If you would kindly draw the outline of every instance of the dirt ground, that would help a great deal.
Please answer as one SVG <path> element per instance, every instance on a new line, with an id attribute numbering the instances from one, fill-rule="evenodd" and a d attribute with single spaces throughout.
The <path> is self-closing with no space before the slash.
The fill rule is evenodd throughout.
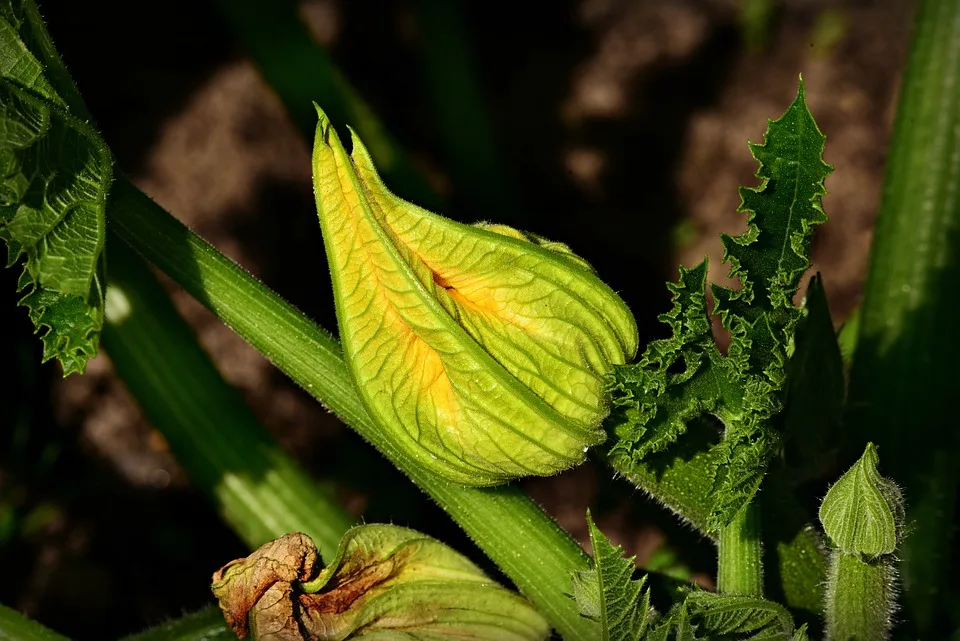
<path id="1" fill-rule="evenodd" d="M 858 303 L 912 12 L 912 1 L 788 0 L 779 3 L 762 49 L 746 47 L 736 0 L 571 0 L 518 9 L 517 2 L 462 3 L 470 40 L 511 198 L 494 207 L 457 189 L 434 124 L 420 60 L 416 2 L 363 0 L 308 0 L 300 5 L 316 36 L 449 203 L 443 213 L 465 221 L 496 220 L 567 242 L 625 297 L 638 318 L 643 343 L 663 333 L 655 316 L 669 307 L 664 282 L 708 254 L 713 279 L 724 280 L 718 235 L 743 229 L 736 186 L 756 184 L 747 141 L 761 141 L 767 118 L 779 116 L 793 98 L 802 72 L 811 109 L 827 139 L 826 160 L 836 166 L 824 203 L 831 221 L 815 235 L 814 269 L 823 273 L 834 319 L 839 324 Z M 124 171 L 155 200 L 328 329 L 336 326 L 312 197 L 308 145 L 209 2 L 40 2 L 55 41 Z M 58 365 L 32 366 L 40 360 L 22 310 L 13 311 L 13 278 L 8 272 L 4 303 L 22 335 L 21 406 L 28 413 L 30 466 L 0 455 L 0 494 L 32 516 L 19 535 L 0 538 L 0 599 L 75 639 L 104 639 L 126 634 L 209 602 L 209 574 L 245 550 L 218 520 L 112 374 L 108 355 L 99 356 L 84 375 L 60 381 Z M 337 479 L 348 508 L 370 520 L 392 521 L 431 532 L 479 559 L 478 553 L 445 517 L 412 488 L 381 497 L 370 494 L 371 479 L 405 481 L 364 444 L 195 302 L 171 285 L 172 296 L 230 382 L 239 387 L 259 418 L 316 477 Z M 668 539 L 681 546 L 693 538 L 633 489 L 609 480 L 607 470 L 589 464 L 557 477 L 524 482 L 528 491 L 576 537 L 585 539 L 584 510 L 593 505 L 601 528 L 642 561 Z M 711 572 L 712 554 L 707 543 L 696 542 L 690 565 L 705 577 Z M 336 461 L 357 455 L 369 462 L 370 477 L 350 475 Z"/>

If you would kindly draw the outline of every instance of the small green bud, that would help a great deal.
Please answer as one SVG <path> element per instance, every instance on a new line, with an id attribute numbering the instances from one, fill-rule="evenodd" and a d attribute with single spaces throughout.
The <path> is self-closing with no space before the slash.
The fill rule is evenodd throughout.
<path id="1" fill-rule="evenodd" d="M 904 508 L 902 494 L 894 483 L 880 476 L 877 468 L 879 460 L 875 446 L 869 443 L 860 459 L 829 489 L 820 507 L 819 517 L 826 533 L 836 547 L 846 555 L 860 554 L 870 558 L 891 553 L 896 549 L 904 519 Z"/>
<path id="2" fill-rule="evenodd" d="M 228 624 L 241 639 L 250 636 L 255 641 L 336 641 L 367 638 L 440 639 L 535 641 L 547 638 L 551 628 L 525 599 L 499 586 L 462 555 L 433 539 L 407 528 L 387 525 L 366 525 L 353 528 L 345 534 L 333 563 L 322 569 L 312 540 L 302 533 L 292 533 L 266 544 L 247 558 L 233 561 L 214 574 L 212 587 Z"/>
<path id="3" fill-rule="evenodd" d="M 394 445 L 415 457 L 422 466 L 453 481 L 469 485 L 496 485 L 524 475 L 550 475 L 583 461 L 587 448 L 605 439 L 600 424 L 609 411 L 608 373 L 637 353 L 638 337 L 634 318 L 623 300 L 597 277 L 589 265 L 564 245 L 497 224 L 464 225 L 426 211 L 395 196 L 383 185 L 364 146 L 354 134 L 350 156 L 320 109 L 313 161 L 316 202 L 333 283 L 344 356 L 362 401 Z"/>
<path id="4" fill-rule="evenodd" d="M 894 554 L 901 540 L 904 521 L 904 506 L 902 494 L 894 483 L 880 475 L 877 468 L 879 460 L 875 446 L 869 442 L 862 457 L 830 488 L 821 505 L 820 520 L 834 548 L 830 553 L 825 599 L 826 638 L 830 641 L 881 641 L 888 638 L 896 606 L 897 585 Z"/>

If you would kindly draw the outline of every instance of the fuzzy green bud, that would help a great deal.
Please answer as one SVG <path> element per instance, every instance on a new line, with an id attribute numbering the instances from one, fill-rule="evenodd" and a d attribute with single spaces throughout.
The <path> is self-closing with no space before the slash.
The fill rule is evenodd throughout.
<path id="1" fill-rule="evenodd" d="M 610 410 L 606 378 L 615 364 L 623 364 L 637 352 L 637 324 L 624 302 L 598 278 L 588 264 L 564 245 L 496 224 L 463 225 L 427 211 L 393 195 L 381 181 L 364 146 L 354 134 L 349 156 L 325 115 L 320 110 L 313 160 L 315 196 L 335 295 L 339 329 L 345 357 L 359 395 L 392 444 L 417 459 L 419 464 L 450 480 L 467 485 L 496 485 L 524 475 L 550 475 L 583 461 L 587 449 L 605 438 L 600 423 Z"/>
<path id="2" fill-rule="evenodd" d="M 869 442 L 863 455 L 828 491 L 821 505 L 819 516 L 825 532 L 837 549 L 848 555 L 858 554 L 870 557 L 893 553 L 899 541 L 900 530 L 904 522 L 904 510 L 902 494 L 893 482 L 881 476 L 878 471 L 879 458 L 875 446 Z"/>
<path id="3" fill-rule="evenodd" d="M 830 488 L 821 505 L 820 520 L 834 548 L 831 552 L 827 577 L 825 614 L 827 639 L 839 641 L 870 641 L 888 639 L 893 615 L 896 609 L 896 571 L 894 554 L 900 543 L 904 521 L 904 506 L 902 494 L 897 486 L 878 472 L 879 459 L 875 446 L 869 443 L 860 459 Z"/>

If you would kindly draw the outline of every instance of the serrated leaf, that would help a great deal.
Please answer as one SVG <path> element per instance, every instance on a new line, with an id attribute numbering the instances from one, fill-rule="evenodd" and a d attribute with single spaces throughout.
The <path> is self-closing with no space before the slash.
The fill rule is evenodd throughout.
<path id="1" fill-rule="evenodd" d="M 712 468 L 702 470 L 701 478 L 710 481 L 711 508 L 705 526 L 708 533 L 720 530 L 751 502 L 781 441 L 771 419 L 782 409 L 789 348 L 801 311 L 791 304 L 802 274 L 810 264 L 807 257 L 812 228 L 826 220 L 820 203 L 824 192 L 823 181 L 831 169 L 822 159 L 824 139 L 806 107 L 802 82 L 796 99 L 780 119 L 770 121 L 764 143 L 750 147 L 760 165 L 757 174 L 763 182 L 757 188 L 742 188 L 740 211 L 748 213 L 748 230 L 736 237 L 723 236 L 724 260 L 731 264 L 731 275 L 740 280 L 740 290 L 713 286 L 715 309 L 732 335 L 727 354 L 722 356 L 714 343 L 704 295 L 706 262 L 690 270 L 682 269 L 679 283 L 669 286 L 675 300 L 671 311 L 660 318 L 671 327 L 672 337 L 651 343 L 638 363 L 617 368 L 612 386 L 614 409 L 607 424 L 618 438 L 610 450 L 610 459 L 625 476 L 642 480 L 659 477 L 649 467 L 651 457 L 672 453 L 692 420 L 708 414 L 723 423 L 722 442 L 710 444 Z M 684 496 L 662 498 L 683 516 Z M 699 511 L 702 493 L 695 493 L 691 511 Z M 655 493 L 660 487 L 644 487 Z"/>
<path id="2" fill-rule="evenodd" d="M 624 558 L 622 548 L 614 547 L 594 523 L 588 510 L 587 517 L 589 533 L 594 552 L 592 568 L 578 573 L 572 577 L 574 598 L 579 606 L 581 614 L 599 623 L 603 641 L 637 641 L 643 638 L 655 615 L 650 605 L 649 588 L 645 588 L 646 576 L 636 581 L 632 578 L 636 568 L 634 557 Z"/>
<path id="3" fill-rule="evenodd" d="M 696 635 L 694 627 L 690 620 L 689 614 L 683 601 L 677 603 L 662 617 L 657 621 L 644 641 L 697 641 L 701 638 Z"/>
<path id="4" fill-rule="evenodd" d="M 688 595 L 685 604 L 691 615 L 698 623 L 699 629 L 711 639 L 767 639 L 792 639 L 794 634 L 793 620 L 788 611 L 781 605 L 760 598 L 719 594 L 695 590 Z"/>
<path id="5" fill-rule="evenodd" d="M 638 364 L 615 368 L 612 386 L 615 406 L 610 422 L 621 437 L 610 452 L 626 449 L 639 460 L 667 448 L 686 431 L 688 422 L 696 417 L 736 402 L 735 396 L 739 391 L 713 339 L 704 291 L 708 263 L 704 261 L 690 270 L 681 267 L 679 282 L 667 284 L 673 296 L 673 308 L 659 318 L 672 328 L 672 338 L 650 342 Z"/>
<path id="6" fill-rule="evenodd" d="M 897 546 L 904 521 L 904 509 L 902 496 L 895 484 L 880 475 L 877 468 L 879 459 L 875 446 L 869 442 L 862 456 L 828 491 L 820 507 L 819 517 L 826 533 L 841 552 L 847 555 L 863 555 L 870 558 L 893 553 Z"/>
<path id="7" fill-rule="evenodd" d="M 809 266 L 808 254 L 812 228 L 828 220 L 822 208 L 822 197 L 825 193 L 824 181 L 833 168 L 822 160 L 825 138 L 819 130 L 805 102 L 804 86 L 801 80 L 796 100 L 779 119 L 769 121 L 763 144 L 750 144 L 750 150 L 760 165 L 756 175 L 763 182 L 756 188 L 740 187 L 741 203 L 738 211 L 747 213 L 748 230 L 735 237 L 722 235 L 725 261 L 731 264 L 730 275 L 739 279 L 742 288 L 737 291 L 722 287 L 714 287 L 715 294 L 720 293 L 716 310 L 731 331 L 738 331 L 739 323 L 752 323 L 765 314 L 776 331 L 787 332 L 799 317 L 799 310 L 791 303 L 801 277 Z"/>
<path id="8" fill-rule="evenodd" d="M 42 72 L 43 67 L 20 38 L 18 28 L 27 28 L 25 22 L 10 23 L 20 15 L 10 3 L 0 4 L 0 75 L 0 236 L 8 246 L 8 267 L 22 260 L 23 268 L 18 288 L 25 293 L 21 300 L 44 343 L 43 360 L 59 358 L 65 375 L 84 371 L 87 360 L 95 355 L 103 318 L 104 292 L 102 257 L 105 233 L 105 206 L 112 175 L 112 159 L 95 130 L 70 115 Z"/>
<path id="9" fill-rule="evenodd" d="M 662 618 L 647 639 L 668 641 L 678 640 L 731 641 L 799 641 L 805 638 L 805 629 L 795 630 L 792 618 L 787 610 L 777 603 L 754 597 L 724 595 L 697 590 L 687 593 L 685 600 L 675 605 L 666 616 Z"/>

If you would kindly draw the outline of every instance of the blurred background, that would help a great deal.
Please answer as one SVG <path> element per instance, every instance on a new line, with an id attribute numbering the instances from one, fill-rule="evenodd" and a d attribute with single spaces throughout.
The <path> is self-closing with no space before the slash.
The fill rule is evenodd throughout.
<path id="1" fill-rule="evenodd" d="M 811 109 L 827 139 L 826 160 L 836 166 L 824 203 L 831 221 L 814 236 L 814 269 L 823 273 L 834 319 L 838 326 L 858 303 L 914 3 L 901 0 L 568 0 L 540 3 L 421 0 L 272 0 L 295 9 L 316 42 L 407 155 L 385 177 L 395 192 L 464 222 L 494 220 L 566 242 L 626 299 L 638 319 L 642 345 L 664 333 L 655 317 L 670 306 L 664 282 L 709 255 L 713 280 L 726 281 L 718 235 L 744 229 L 736 186 L 757 184 L 747 141 L 761 142 L 767 117 L 777 118 L 794 98 L 802 72 Z M 312 94 L 286 107 L 260 73 L 294 86 L 325 73 L 281 25 L 257 22 L 257 0 L 139 2 L 40 0 L 49 30 L 123 172 L 155 200 L 322 325 L 335 330 L 334 309 L 310 184 L 308 132 Z M 77 640 L 116 638 L 210 603 L 209 574 L 247 550 L 208 506 L 113 375 L 108 354 L 91 361 L 86 375 L 61 380 L 59 364 L 39 365 L 40 348 L 14 292 L 18 269 L 0 272 L 3 314 L 14 326 L 17 381 L 0 392 L 0 600 Z M 261 421 L 320 482 L 335 486 L 348 510 L 366 520 L 398 523 L 432 533 L 492 569 L 454 525 L 391 466 L 195 302 L 171 285 L 173 297 L 228 380 L 239 387 Z M 600 528 L 640 561 L 661 568 L 682 564 L 704 582 L 713 570 L 713 549 L 600 465 L 588 464 L 558 477 L 525 481 L 524 486 L 573 536 L 585 540 L 584 510 L 591 505 Z"/>

